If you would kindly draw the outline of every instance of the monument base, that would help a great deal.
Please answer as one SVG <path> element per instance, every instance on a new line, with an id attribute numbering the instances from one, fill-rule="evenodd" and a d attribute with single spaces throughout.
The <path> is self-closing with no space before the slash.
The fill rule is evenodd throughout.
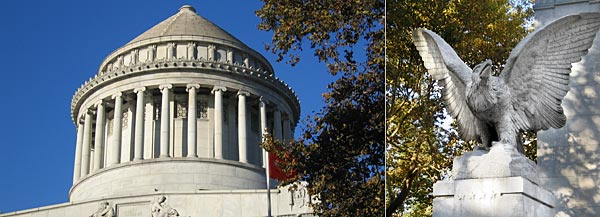
<path id="1" fill-rule="evenodd" d="M 467 179 L 495 178 L 510 177 L 523 177 L 534 183 L 540 184 L 537 172 L 537 165 L 518 151 L 514 145 L 500 142 L 493 142 L 489 151 L 483 150 L 476 150 L 465 153 L 461 156 L 454 158 L 452 171 L 454 180 Z"/>
<path id="2" fill-rule="evenodd" d="M 472 216 L 483 217 L 487 216 L 494 217 L 528 217 L 532 216 L 541 217 L 554 217 L 556 200 L 553 194 L 527 179 L 522 177 L 506 177 L 502 178 L 492 178 L 468 179 L 449 181 L 440 181 L 434 184 L 433 197 L 434 195 L 433 208 L 433 217 L 454 217 L 463 216 L 467 217 Z"/>

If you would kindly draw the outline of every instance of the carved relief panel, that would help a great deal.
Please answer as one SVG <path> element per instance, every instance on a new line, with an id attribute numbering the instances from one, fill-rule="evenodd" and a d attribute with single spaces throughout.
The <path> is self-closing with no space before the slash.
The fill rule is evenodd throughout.
<path id="1" fill-rule="evenodd" d="M 198 100 L 197 103 L 197 118 L 202 119 L 208 119 L 208 101 L 206 100 Z"/>

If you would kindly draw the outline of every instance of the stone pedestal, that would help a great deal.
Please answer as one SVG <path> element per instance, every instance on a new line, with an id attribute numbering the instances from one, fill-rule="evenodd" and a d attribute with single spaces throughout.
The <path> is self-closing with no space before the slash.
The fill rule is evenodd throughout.
<path id="1" fill-rule="evenodd" d="M 492 178 L 468 179 L 449 181 L 438 181 L 434 186 L 433 217 L 466 217 L 471 216 L 484 217 L 488 216 L 492 217 L 529 217 L 533 216 L 540 217 L 554 217 L 556 200 L 552 193 L 523 177 L 506 177 L 502 178 Z"/>
<path id="2" fill-rule="evenodd" d="M 538 217 L 555 216 L 556 199 L 552 193 L 539 186 L 539 180 L 535 163 L 519 153 L 514 146 L 507 144 L 494 142 L 491 150 L 476 150 L 455 158 L 453 168 L 453 180 L 447 181 L 440 181 L 434 184 L 433 217 L 471 216 L 518 217 L 534 216 Z"/>

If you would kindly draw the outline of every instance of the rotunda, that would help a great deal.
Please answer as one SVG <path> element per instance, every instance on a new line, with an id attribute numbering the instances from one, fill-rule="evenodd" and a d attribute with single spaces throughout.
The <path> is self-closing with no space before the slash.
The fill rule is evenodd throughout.
<path id="1" fill-rule="evenodd" d="M 267 59 L 213 23 L 198 15 L 193 7 L 185 5 L 177 13 L 156 25 L 107 56 L 101 64 L 98 72 L 76 91 L 71 101 L 71 114 L 77 130 L 73 183 L 69 193 L 70 202 L 0 215 L 4 217 L 46 216 L 53 217 L 107 216 L 267 216 L 267 207 L 271 207 L 273 216 L 311 216 L 308 204 L 311 200 L 302 184 L 297 188 L 281 187 L 267 191 L 265 171 L 265 152 L 258 146 L 264 133 L 271 133 L 276 139 L 291 140 L 300 112 L 299 101 L 293 90 L 276 76 Z M 271 193 L 271 199 L 267 201 L 267 192 Z"/>
<path id="2" fill-rule="evenodd" d="M 264 129 L 269 129 L 276 138 L 291 139 L 300 111 L 298 98 L 290 87 L 275 76 L 272 66 L 263 56 L 211 22 L 198 15 L 192 6 L 182 6 L 179 12 L 151 28 L 122 47 L 109 54 L 102 63 L 97 74 L 84 83 L 76 92 L 71 103 L 72 118 L 77 126 L 77 137 L 73 184 L 70 194 L 70 201 L 76 201 L 170 190 L 193 192 L 208 189 L 257 189 L 266 188 L 263 164 L 263 152 L 259 146 Z"/>

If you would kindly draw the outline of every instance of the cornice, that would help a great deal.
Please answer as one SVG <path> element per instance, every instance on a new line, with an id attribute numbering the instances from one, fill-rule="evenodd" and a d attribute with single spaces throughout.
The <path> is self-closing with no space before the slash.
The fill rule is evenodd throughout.
<path id="1" fill-rule="evenodd" d="M 95 75 L 78 88 L 72 99 L 71 106 L 71 115 L 74 122 L 79 111 L 79 106 L 81 106 L 87 96 L 106 85 L 132 77 L 144 75 L 149 72 L 173 69 L 177 70 L 182 69 L 208 70 L 222 72 L 251 79 L 264 84 L 269 84 L 278 89 L 284 93 L 285 99 L 291 106 L 295 117 L 299 120 L 300 112 L 300 105 L 299 99 L 295 92 L 282 80 L 267 71 L 246 66 L 242 64 L 238 64 L 227 62 L 223 62 L 201 59 L 194 60 L 180 59 L 172 59 L 170 60 L 163 59 L 150 62 L 138 63 L 131 65 L 122 67 L 117 70 Z"/>

